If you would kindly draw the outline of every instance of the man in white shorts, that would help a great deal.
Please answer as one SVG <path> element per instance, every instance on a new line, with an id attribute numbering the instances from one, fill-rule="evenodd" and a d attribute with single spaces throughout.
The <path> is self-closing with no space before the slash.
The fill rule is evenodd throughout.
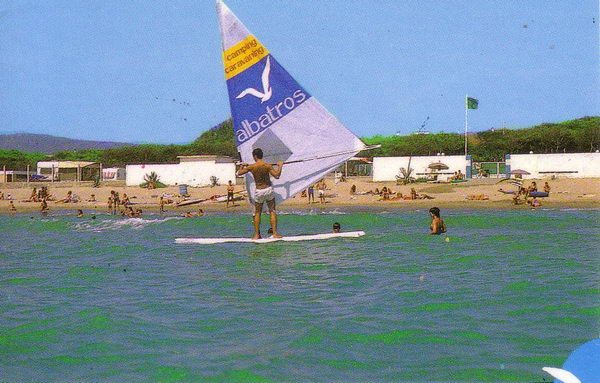
<path id="1" fill-rule="evenodd" d="M 263 151 L 259 148 L 255 148 L 252 153 L 255 163 L 250 165 L 242 163 L 240 169 L 237 174 L 242 175 L 250 172 L 254 177 L 256 189 L 254 196 L 255 213 L 254 214 L 254 225 L 255 233 L 252 239 L 261 239 L 260 226 L 263 204 L 266 202 L 269 209 L 271 226 L 273 230 L 273 238 L 279 238 L 283 237 L 277 232 L 277 218 L 275 208 L 275 194 L 272 188 L 270 175 L 279 180 L 284 162 L 277 162 L 277 169 L 262 160 L 263 156 Z"/>

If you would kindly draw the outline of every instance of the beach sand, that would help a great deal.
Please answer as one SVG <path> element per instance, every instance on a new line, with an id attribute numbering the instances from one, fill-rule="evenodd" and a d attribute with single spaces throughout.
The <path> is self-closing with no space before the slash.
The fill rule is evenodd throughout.
<path id="1" fill-rule="evenodd" d="M 395 182 L 373 182 L 370 177 L 351 177 L 345 182 L 341 182 L 336 185 L 333 178 L 327 178 L 327 194 L 333 196 L 326 199 L 326 204 L 318 204 L 318 196 L 315 190 L 316 203 L 308 204 L 306 198 L 299 195 L 284 202 L 280 207 L 284 209 L 330 209 L 338 207 L 373 208 L 422 208 L 436 206 L 443 209 L 476 208 L 528 209 L 528 205 L 515 206 L 512 202 L 512 195 L 500 193 L 498 189 L 513 190 L 517 188 L 505 181 L 500 183 L 498 179 L 474 179 L 467 182 L 456 184 L 444 183 L 440 184 L 424 183 L 397 186 Z M 69 189 L 84 202 L 75 203 L 48 202 L 50 213 L 54 210 L 66 210 L 75 209 L 107 211 L 107 202 L 111 189 L 119 192 L 121 199 L 125 192 L 136 206 L 143 210 L 158 211 L 158 198 L 162 193 L 174 196 L 170 198 L 176 203 L 179 190 L 178 186 L 150 190 L 134 186 L 125 186 L 124 181 L 103 182 L 99 188 L 94 188 L 91 183 L 15 183 L 0 184 L 0 189 L 6 196 L 10 193 L 18 212 L 39 211 L 40 203 L 22 202 L 30 197 L 32 187 L 48 186 L 51 194 L 57 199 L 65 198 Z M 600 179 L 548 179 L 525 180 L 523 185 L 528 186 L 532 181 L 536 181 L 539 190 L 543 189 L 544 182 L 548 181 L 552 189 L 549 198 L 539 198 L 545 208 L 600 208 Z M 409 195 L 413 186 L 419 194 L 427 194 L 435 199 L 382 201 L 378 195 L 350 195 L 350 189 L 353 184 L 358 192 L 363 192 L 386 186 L 395 193 L 400 192 L 404 195 Z M 207 211 L 237 211 L 246 212 L 252 209 L 246 200 L 236 202 L 237 206 L 227 208 L 225 203 L 207 202 L 184 207 L 176 207 L 174 203 L 165 206 L 166 212 L 177 212 L 194 211 L 201 208 Z M 214 195 L 226 195 L 226 185 L 212 187 L 187 187 L 192 199 L 209 198 Z M 0 199 L 0 213 L 9 213 L 9 201 Z M 467 195 L 489 195 L 489 200 L 468 200 Z M 91 194 L 95 194 L 96 202 L 85 202 L 90 198 Z M 244 190 L 244 185 L 236 185 L 236 191 Z"/>

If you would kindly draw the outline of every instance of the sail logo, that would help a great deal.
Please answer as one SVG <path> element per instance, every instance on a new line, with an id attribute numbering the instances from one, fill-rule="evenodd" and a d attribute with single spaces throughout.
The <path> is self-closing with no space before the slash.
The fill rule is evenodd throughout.
<path id="1" fill-rule="evenodd" d="M 271 126 L 273 124 L 283 118 L 311 96 L 286 72 L 272 56 L 268 55 L 260 61 L 227 81 L 234 123 L 234 133 L 237 145 L 242 144 Z M 256 89 L 257 79 L 261 81 L 262 89 Z"/>
<path id="2" fill-rule="evenodd" d="M 265 129 L 291 111 L 298 105 L 306 100 L 307 96 L 302 90 L 298 89 L 289 97 L 284 98 L 282 101 L 274 105 L 274 107 L 267 106 L 264 114 L 262 114 L 255 120 L 243 120 L 239 129 L 236 130 L 236 139 L 239 145 L 251 137 Z"/>
<path id="3" fill-rule="evenodd" d="M 268 56 L 267 58 L 266 64 L 261 77 L 263 89 L 262 93 L 254 88 L 248 88 L 241 92 L 236 98 L 239 99 L 244 97 L 247 95 L 251 95 L 260 99 L 262 104 L 267 101 L 271 98 L 272 94 L 272 90 L 269 83 L 270 65 L 270 59 Z"/>

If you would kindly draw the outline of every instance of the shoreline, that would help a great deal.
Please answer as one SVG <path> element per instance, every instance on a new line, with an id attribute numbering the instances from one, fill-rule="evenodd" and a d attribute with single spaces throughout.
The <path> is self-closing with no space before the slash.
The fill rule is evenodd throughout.
<path id="1" fill-rule="evenodd" d="M 335 183 L 331 177 L 326 179 L 328 196 L 325 204 L 315 203 L 308 204 L 307 197 L 297 196 L 289 199 L 277 207 L 278 211 L 286 212 L 293 211 L 348 209 L 355 211 L 370 211 L 428 209 L 435 206 L 443 210 L 479 209 L 484 210 L 531 210 L 530 206 L 525 204 L 514 205 L 512 199 L 513 195 L 503 193 L 500 189 L 507 191 L 513 190 L 514 186 L 497 179 L 472 179 L 467 182 L 458 184 L 434 184 L 430 183 L 398 185 L 394 182 L 374 182 L 365 177 L 354 177 L 345 182 Z M 49 184 L 0 184 L 0 190 L 6 197 L 10 194 L 17 209 L 17 213 L 40 213 L 40 202 L 23 202 L 29 198 L 34 187 L 48 186 L 51 194 L 58 200 L 65 198 L 69 190 L 83 202 L 69 203 L 49 201 L 50 215 L 55 211 L 74 211 L 78 209 L 108 213 L 107 200 L 113 190 L 121 195 L 128 194 L 134 207 L 151 212 L 159 212 L 158 198 L 164 194 L 174 203 L 165 205 L 166 215 L 180 214 L 189 211 L 197 211 L 201 208 L 206 212 L 230 212 L 234 214 L 251 214 L 252 208 L 246 199 L 236 201 L 236 206 L 227 208 L 225 202 L 207 202 L 181 207 L 174 206 L 179 198 L 179 186 L 173 186 L 150 190 L 114 182 L 116 183 L 104 183 L 96 189 L 90 184 L 59 183 Z M 549 197 L 539 199 L 543 205 L 539 209 L 551 209 L 572 208 L 579 209 L 600 208 L 600 178 L 580 179 L 559 179 L 525 180 L 526 185 L 536 180 L 540 190 L 546 181 L 553 188 Z M 431 199 L 403 200 L 379 200 L 379 196 L 368 194 L 350 194 L 351 186 L 364 193 L 386 186 L 395 192 L 409 195 L 413 187 L 418 194 L 433 197 Z M 206 199 L 212 196 L 226 194 L 226 185 L 212 187 L 187 187 L 191 199 Z M 9 200 L 0 200 L 0 214 L 10 214 Z M 466 199 L 470 196 L 483 196 L 488 200 Z M 96 196 L 96 202 L 84 202 L 92 196 Z M 236 185 L 236 191 L 243 190 L 243 185 Z"/>
<path id="2" fill-rule="evenodd" d="M 428 209 L 435 206 L 443 210 L 510 210 L 519 211 L 542 210 L 571 209 L 600 209 L 600 201 L 595 200 L 591 201 L 545 202 L 540 208 L 533 209 L 527 205 L 514 206 L 512 202 L 506 201 L 467 201 L 463 202 L 426 200 L 427 201 L 403 201 L 399 202 L 391 201 L 367 204 L 338 203 L 334 202 L 323 204 L 288 204 L 284 203 L 277 208 L 277 212 L 288 213 L 294 210 L 304 211 L 329 212 L 339 209 L 345 209 L 355 212 L 380 212 L 388 210 L 414 210 Z M 224 203 L 200 204 L 182 207 L 169 207 L 165 209 L 164 216 L 178 215 L 190 211 L 194 212 L 201 207 L 206 214 L 212 212 L 237 214 L 242 215 L 251 214 L 252 206 L 245 202 L 234 207 L 226 208 Z M 49 204 L 49 217 L 55 212 L 63 213 L 68 212 L 75 213 L 79 208 L 85 212 L 92 212 L 109 215 L 107 207 L 83 203 L 62 204 Z M 14 215 L 40 213 L 39 204 L 35 203 L 21 203 Z M 161 209 L 155 204 L 136 204 L 133 208 L 139 208 L 146 212 L 151 212 L 154 216 Z M 0 208 L 0 215 L 10 215 L 10 210 L 3 204 Z"/>

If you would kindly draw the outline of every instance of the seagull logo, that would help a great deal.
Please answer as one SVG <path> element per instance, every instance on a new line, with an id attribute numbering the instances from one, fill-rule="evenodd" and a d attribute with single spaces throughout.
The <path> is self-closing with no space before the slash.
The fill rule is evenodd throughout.
<path id="1" fill-rule="evenodd" d="M 269 84 L 270 64 L 270 57 L 267 57 L 266 64 L 261 77 L 263 90 L 261 92 L 253 88 L 248 88 L 244 90 L 235 98 L 238 99 L 245 97 L 247 95 L 251 95 L 261 99 L 261 103 L 268 101 L 272 96 L 272 89 Z"/>

